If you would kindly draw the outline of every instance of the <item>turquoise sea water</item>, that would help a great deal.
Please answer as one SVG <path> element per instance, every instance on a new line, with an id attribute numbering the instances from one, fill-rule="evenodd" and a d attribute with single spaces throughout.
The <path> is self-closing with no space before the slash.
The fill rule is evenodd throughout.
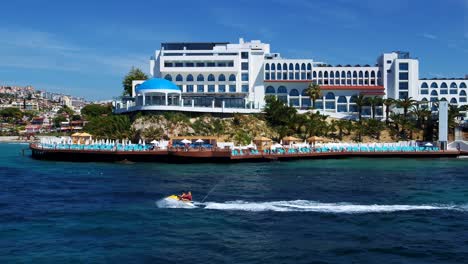
<path id="1" fill-rule="evenodd" d="M 53 162 L 37 161 L 21 154 L 21 149 L 28 145 L 0 144 L 0 263 L 31 262 L 38 263 L 67 262 L 165 263 L 171 261 L 189 261 L 193 263 L 422 263 L 465 263 L 468 256 L 468 159 L 353 159 L 233 164 L 207 164 L 185 165 L 142 163 L 130 164 Z M 163 200 L 166 195 L 192 190 L 197 207 L 191 209 Z"/>

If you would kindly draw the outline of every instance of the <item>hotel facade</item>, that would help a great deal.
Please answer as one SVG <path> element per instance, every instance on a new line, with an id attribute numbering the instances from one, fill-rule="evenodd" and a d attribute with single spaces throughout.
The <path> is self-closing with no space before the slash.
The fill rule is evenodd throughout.
<path id="1" fill-rule="evenodd" d="M 355 115 L 357 111 L 356 99 L 359 94 L 371 97 L 376 96 L 387 98 L 402 99 L 408 97 L 424 102 L 430 107 L 432 102 L 443 100 L 458 106 L 467 104 L 468 78 L 423 79 L 419 78 L 419 61 L 406 52 L 394 52 L 381 54 L 373 65 L 332 65 L 316 62 L 311 59 L 292 59 L 282 58 L 280 54 L 271 52 L 269 44 L 256 40 L 246 42 L 241 38 L 238 43 L 219 42 L 207 43 L 163 43 L 150 60 L 150 80 L 133 81 L 132 96 L 114 102 L 115 113 L 123 113 L 137 111 L 177 111 L 211 113 L 260 113 L 265 105 L 265 96 L 272 95 L 303 112 L 312 107 L 311 99 L 305 94 L 309 83 L 316 83 L 321 86 L 322 97 L 315 101 L 315 108 L 325 114 L 340 118 Z M 385 110 L 379 106 L 376 110 L 377 116 L 383 116 Z M 363 107 L 363 115 L 370 115 L 371 107 Z"/>

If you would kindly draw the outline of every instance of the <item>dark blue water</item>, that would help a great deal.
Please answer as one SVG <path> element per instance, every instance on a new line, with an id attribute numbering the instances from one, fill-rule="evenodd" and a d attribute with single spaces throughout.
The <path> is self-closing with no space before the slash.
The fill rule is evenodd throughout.
<path id="1" fill-rule="evenodd" d="M 365 159 L 327 160 L 224 165 L 218 164 L 189 165 L 147 164 L 76 163 L 36 161 L 20 155 L 26 145 L 0 144 L 0 263 L 21 262 L 71 262 L 160 263 L 189 261 L 193 263 L 423 263 L 466 263 L 468 256 L 468 160 L 456 159 Z M 199 203 L 211 189 L 211 194 L 196 209 L 168 208 L 160 201 L 164 196 L 190 190 Z"/>

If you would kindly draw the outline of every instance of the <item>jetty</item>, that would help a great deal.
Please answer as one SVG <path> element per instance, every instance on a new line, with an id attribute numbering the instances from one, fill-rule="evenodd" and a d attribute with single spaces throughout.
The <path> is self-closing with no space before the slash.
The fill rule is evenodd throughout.
<path id="1" fill-rule="evenodd" d="M 168 147 L 164 149 L 157 148 L 153 148 L 147 145 L 144 146 L 139 144 L 128 145 L 124 147 L 103 145 L 101 146 L 66 144 L 49 145 L 38 143 L 31 143 L 29 147 L 32 153 L 32 158 L 40 160 L 49 160 L 79 162 L 119 162 L 123 161 L 138 162 L 190 163 L 197 163 L 201 162 L 210 163 L 253 162 L 284 161 L 306 159 L 332 159 L 362 157 L 371 158 L 431 158 L 450 157 L 455 158 L 462 155 L 468 155 L 468 152 L 456 150 L 441 150 L 436 147 L 407 147 L 387 149 L 381 148 L 312 148 L 308 147 L 294 148 L 279 148 L 274 150 L 268 149 L 264 150 L 250 149 L 236 149 L 212 147 L 212 148 L 197 147 L 193 148 L 175 147 Z"/>

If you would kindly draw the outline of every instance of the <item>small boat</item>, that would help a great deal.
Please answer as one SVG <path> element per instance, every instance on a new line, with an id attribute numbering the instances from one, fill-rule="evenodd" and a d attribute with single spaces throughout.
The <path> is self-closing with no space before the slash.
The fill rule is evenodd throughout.
<path id="1" fill-rule="evenodd" d="M 194 206 L 193 201 L 188 200 L 180 199 L 180 197 L 176 195 L 171 195 L 167 197 L 166 198 L 166 199 L 171 200 L 173 200 L 184 203 L 184 204 L 195 207 L 195 204 Z"/>

